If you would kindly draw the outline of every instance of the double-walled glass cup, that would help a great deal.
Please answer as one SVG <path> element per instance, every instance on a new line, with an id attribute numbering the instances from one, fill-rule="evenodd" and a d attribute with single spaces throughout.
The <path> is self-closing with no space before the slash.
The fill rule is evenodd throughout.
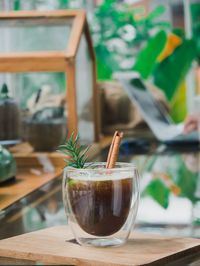
<path id="1" fill-rule="evenodd" d="M 88 168 L 80 169 L 69 167 L 65 169 L 63 181 L 63 198 L 69 224 L 76 240 L 80 245 L 99 246 L 116 246 L 124 244 L 127 240 L 135 221 L 138 208 L 139 198 L 139 188 L 138 171 L 131 163 L 116 163 L 115 168 L 111 169 L 105 169 L 106 163 L 96 163 Z"/>

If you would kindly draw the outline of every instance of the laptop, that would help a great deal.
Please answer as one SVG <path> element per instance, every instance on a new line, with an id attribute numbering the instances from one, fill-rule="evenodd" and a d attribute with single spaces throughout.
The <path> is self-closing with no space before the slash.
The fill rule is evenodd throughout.
<path id="1" fill-rule="evenodd" d="M 125 91 L 133 103 L 138 109 L 141 113 L 146 122 L 158 140 L 166 144 L 199 144 L 198 131 L 193 131 L 188 134 L 182 134 L 184 126 L 184 123 L 174 124 L 169 115 L 163 106 L 155 99 L 150 91 L 147 87 L 142 81 L 138 72 L 116 72 L 113 77 L 118 80 L 122 85 Z"/>

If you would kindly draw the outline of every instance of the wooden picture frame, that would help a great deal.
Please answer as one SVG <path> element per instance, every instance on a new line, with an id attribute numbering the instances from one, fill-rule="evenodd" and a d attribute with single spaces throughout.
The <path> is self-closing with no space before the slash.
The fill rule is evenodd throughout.
<path id="1" fill-rule="evenodd" d="M 58 10 L 54 11 L 22 11 L 0 12 L 0 23 L 13 23 L 14 26 L 19 19 L 23 23 L 29 23 L 27 19 L 31 19 L 34 26 L 34 21 L 39 20 L 44 25 L 48 25 L 48 21 L 59 19 L 66 20 L 73 20 L 72 28 L 69 41 L 65 51 L 42 51 L 20 52 L 0 52 L 0 72 L 5 73 L 41 72 L 64 72 L 66 77 L 67 92 L 66 97 L 71 101 L 67 101 L 68 117 L 68 135 L 72 135 L 72 132 L 78 133 L 77 101 L 76 94 L 75 60 L 80 41 L 82 34 L 85 35 L 91 59 L 92 59 L 92 76 L 93 90 L 92 94 L 93 108 L 94 134 L 95 142 L 99 142 L 100 130 L 100 120 L 99 97 L 96 85 L 96 58 L 86 17 L 86 14 L 84 10 Z"/>

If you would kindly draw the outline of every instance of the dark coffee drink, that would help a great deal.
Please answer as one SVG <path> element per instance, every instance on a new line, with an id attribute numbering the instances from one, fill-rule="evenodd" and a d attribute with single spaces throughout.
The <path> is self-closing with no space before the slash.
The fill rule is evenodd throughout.
<path id="1" fill-rule="evenodd" d="M 124 179 L 118 179 L 102 181 L 93 181 L 75 180 L 69 179 L 69 199 L 72 210 L 76 220 L 80 227 L 86 232 L 92 235 L 99 236 L 108 236 L 113 234 L 120 230 L 126 221 L 129 214 L 131 204 L 133 187 L 133 182 L 132 178 L 128 178 Z"/>

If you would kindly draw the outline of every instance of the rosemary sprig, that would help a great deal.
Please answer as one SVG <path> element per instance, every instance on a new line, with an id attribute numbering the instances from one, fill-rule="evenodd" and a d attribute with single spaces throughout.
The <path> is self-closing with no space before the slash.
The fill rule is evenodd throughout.
<path id="1" fill-rule="evenodd" d="M 69 156 L 70 156 L 70 160 L 64 159 L 63 160 L 67 163 L 63 168 L 70 166 L 76 168 L 87 168 L 94 164 L 93 162 L 85 166 L 86 161 L 87 163 L 88 157 L 86 154 L 90 148 L 91 146 L 90 144 L 83 152 L 83 145 L 78 146 L 80 145 L 78 144 L 79 136 L 78 134 L 75 139 L 76 140 L 72 140 L 74 139 L 74 132 L 73 132 L 70 139 L 66 140 L 65 143 L 65 144 L 59 146 L 58 148 L 62 149 L 56 151 Z"/>

